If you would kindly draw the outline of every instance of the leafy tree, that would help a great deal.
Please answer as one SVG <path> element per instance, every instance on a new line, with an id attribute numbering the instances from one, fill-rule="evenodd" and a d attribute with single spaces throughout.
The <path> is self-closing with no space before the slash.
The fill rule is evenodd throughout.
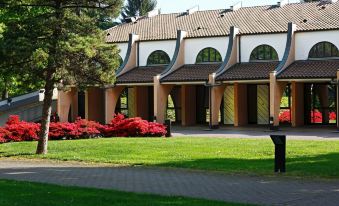
<path id="1" fill-rule="evenodd" d="M 142 16 L 148 14 L 146 13 L 155 9 L 157 5 L 157 1 L 155 0 L 127 0 L 127 4 L 124 7 L 121 13 L 122 18 L 121 21 L 124 22 L 127 17 Z"/>
<path id="2" fill-rule="evenodd" d="M 114 83 L 115 79 L 115 68 L 119 66 L 118 57 L 118 50 L 115 44 L 105 44 L 105 33 L 98 28 L 102 16 L 115 17 L 119 14 L 122 2 L 118 0 L 8 0 L 0 0 L 1 12 L 0 19 L 5 19 L 5 23 L 8 28 L 3 35 L 7 46 L 3 46 L 10 58 L 6 58 L 5 68 L 12 67 L 16 72 L 40 79 L 44 82 L 45 96 L 43 104 L 41 130 L 36 154 L 46 154 L 52 102 L 53 91 L 55 87 L 65 88 L 69 86 L 85 87 L 91 85 L 101 85 Z"/>

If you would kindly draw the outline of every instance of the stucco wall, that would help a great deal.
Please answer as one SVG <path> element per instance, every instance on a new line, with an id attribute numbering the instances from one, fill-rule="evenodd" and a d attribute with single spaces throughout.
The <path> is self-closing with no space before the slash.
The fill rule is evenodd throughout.
<path id="1" fill-rule="evenodd" d="M 120 54 L 119 52 L 120 57 L 124 60 L 126 56 L 128 47 L 128 43 L 118 43 L 117 45 L 120 50 Z"/>
<path id="2" fill-rule="evenodd" d="M 265 44 L 272 46 L 277 52 L 278 54 L 279 60 L 282 60 L 284 53 L 286 45 L 287 35 L 287 33 L 284 33 L 280 34 L 273 34 L 253 35 L 249 35 L 241 36 L 241 61 L 244 62 L 249 62 L 250 57 L 251 53 L 256 47 L 260 45 Z"/>
<path id="3" fill-rule="evenodd" d="M 195 64 L 197 56 L 200 51 L 205 48 L 210 47 L 214 48 L 219 51 L 221 55 L 223 60 L 226 54 L 228 46 L 228 37 L 214 37 L 212 38 L 200 38 L 186 39 L 185 42 L 185 64 Z"/>
<path id="4" fill-rule="evenodd" d="M 309 52 L 313 46 L 319 42 L 326 41 L 330 42 L 337 46 L 339 49 L 339 30 L 335 30 L 337 31 L 325 31 L 305 32 L 298 32 L 295 37 L 296 39 L 296 60 L 304 60 L 308 59 L 308 56 Z"/>
<path id="5" fill-rule="evenodd" d="M 170 40 L 172 41 L 154 41 L 144 42 L 140 42 L 139 50 L 140 54 L 139 53 L 140 62 L 140 66 L 146 66 L 147 64 L 147 60 L 150 54 L 155 51 L 157 50 L 161 50 L 167 53 L 170 58 L 171 59 L 172 59 L 175 49 L 176 45 L 176 41 L 174 40 Z"/>

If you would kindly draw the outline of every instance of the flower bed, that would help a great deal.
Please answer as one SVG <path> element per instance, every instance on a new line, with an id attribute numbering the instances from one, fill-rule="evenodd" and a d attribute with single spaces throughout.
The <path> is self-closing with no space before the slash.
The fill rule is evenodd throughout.
<path id="1" fill-rule="evenodd" d="M 317 110 L 313 110 L 315 111 L 311 111 L 310 116 L 311 114 L 311 123 L 322 123 L 323 121 L 323 117 L 322 113 Z M 282 123 L 290 123 L 291 121 L 291 115 L 290 110 L 284 110 L 286 111 L 282 111 L 279 116 L 279 122 Z M 330 123 L 335 123 L 336 121 L 336 113 L 334 112 L 329 112 L 329 117 Z"/>
<path id="2" fill-rule="evenodd" d="M 90 121 L 78 118 L 74 123 L 64 122 L 51 122 L 50 124 L 49 139 L 53 140 L 74 139 L 82 139 L 100 137 L 161 137 L 166 135 L 166 128 L 164 125 L 147 121 L 140 118 L 126 118 L 121 114 L 116 114 L 110 124 L 102 125 L 94 121 Z M 31 141 L 38 140 L 38 135 L 40 131 L 40 124 L 36 123 L 21 121 L 19 116 L 12 115 L 14 116 L 10 116 L 4 127 L 0 127 L 0 143 L 10 142 Z"/>

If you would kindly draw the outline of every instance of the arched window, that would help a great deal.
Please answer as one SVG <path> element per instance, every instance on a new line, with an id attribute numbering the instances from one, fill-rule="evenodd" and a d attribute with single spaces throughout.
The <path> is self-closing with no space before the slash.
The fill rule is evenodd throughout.
<path id="1" fill-rule="evenodd" d="M 170 59 L 166 52 L 159 50 L 152 52 L 149 56 L 147 61 L 147 65 L 165 65 L 170 63 Z"/>
<path id="2" fill-rule="evenodd" d="M 275 49 L 272 47 L 268 45 L 259 45 L 261 46 L 257 46 L 252 52 L 250 56 L 250 61 L 277 61 L 279 60 L 278 55 Z"/>
<path id="3" fill-rule="evenodd" d="M 309 53 L 309 58 L 326 58 L 335 57 L 339 57 L 339 55 L 338 48 L 333 44 L 329 42 L 320 42 L 313 46 Z"/>
<path id="4" fill-rule="evenodd" d="M 216 49 L 209 47 L 210 48 L 206 48 L 200 51 L 196 59 L 196 63 L 204 63 L 221 62 L 222 60 L 222 58 L 220 54 Z"/>

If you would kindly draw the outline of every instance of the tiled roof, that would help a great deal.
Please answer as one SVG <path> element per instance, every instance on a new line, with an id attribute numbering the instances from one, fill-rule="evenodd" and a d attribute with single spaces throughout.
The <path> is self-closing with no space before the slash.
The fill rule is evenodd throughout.
<path id="1" fill-rule="evenodd" d="M 219 68 L 221 64 L 194 64 L 190 65 L 185 65 L 170 74 L 162 79 L 160 80 L 163 82 L 175 82 L 194 81 L 208 81 L 209 74 L 213 73 L 214 72 Z"/>
<path id="2" fill-rule="evenodd" d="M 306 60 L 304 61 L 297 61 L 293 63 L 288 67 L 280 74 L 278 76 L 279 79 L 300 79 L 321 78 L 336 78 L 336 73 L 339 68 L 339 60 Z"/>
<path id="3" fill-rule="evenodd" d="M 145 67 L 137 67 L 125 73 L 118 77 L 116 82 L 117 84 L 128 83 L 153 83 L 153 77 L 157 75 L 162 73 L 165 70 L 166 66 L 147 66 Z"/>
<path id="4" fill-rule="evenodd" d="M 224 73 L 217 77 L 217 81 L 238 80 L 254 80 L 265 79 L 269 79 L 269 75 L 272 70 L 273 72 L 279 63 L 280 62 L 253 62 L 249 63 L 239 63 L 233 66 L 224 72 Z"/>
<path id="5" fill-rule="evenodd" d="M 331 4 L 326 4 L 322 5 L 317 2 L 311 3 L 300 3 L 288 4 L 282 7 L 274 6 L 267 6 L 245 7 L 235 11 L 225 10 L 219 10 L 199 11 L 189 15 L 183 13 L 163 14 L 149 18 L 147 17 L 142 17 L 135 22 L 122 24 L 107 30 L 107 42 L 127 42 L 130 33 L 134 33 L 140 35 L 140 40 L 151 40 L 176 39 L 176 30 L 183 30 L 188 32 L 187 38 L 219 36 L 225 36 L 229 35 L 229 27 L 234 26 L 240 28 L 240 34 L 249 34 L 270 33 L 287 32 L 287 24 L 290 22 L 297 24 L 298 31 L 324 30 L 333 29 L 339 29 L 339 2 Z"/>

